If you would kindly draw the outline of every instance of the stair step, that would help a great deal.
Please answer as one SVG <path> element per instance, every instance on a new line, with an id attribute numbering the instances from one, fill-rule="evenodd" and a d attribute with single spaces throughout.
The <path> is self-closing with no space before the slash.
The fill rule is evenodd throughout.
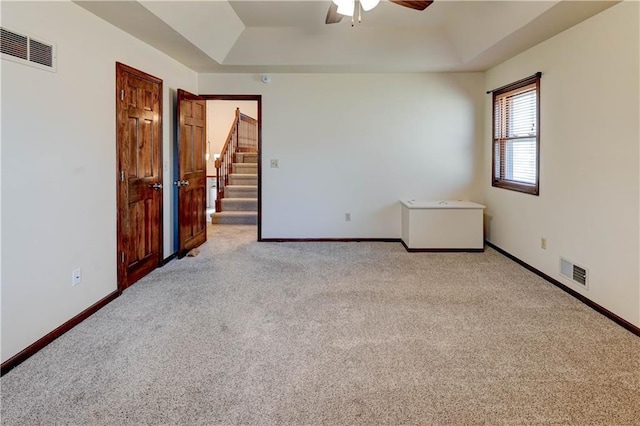
<path id="1" fill-rule="evenodd" d="M 245 211 L 225 211 L 221 212 L 215 212 L 211 214 L 211 224 L 242 224 L 253 225 L 257 224 L 257 212 Z"/>
<path id="2" fill-rule="evenodd" d="M 232 198 L 257 198 L 257 185 L 226 185 L 224 193 L 225 199 Z"/>
<path id="3" fill-rule="evenodd" d="M 254 152 L 237 152 L 235 155 L 235 161 L 239 163 L 253 163 L 257 164 L 258 162 L 258 153 Z"/>
<path id="4" fill-rule="evenodd" d="M 257 185 L 257 174 L 245 174 L 233 173 L 229 175 L 229 185 Z"/>
<path id="5" fill-rule="evenodd" d="M 257 198 L 225 198 L 221 200 L 221 205 L 222 211 L 257 211 Z"/>
<path id="6" fill-rule="evenodd" d="M 233 163 L 233 169 L 234 173 L 241 174 L 253 174 L 257 175 L 258 171 L 258 164 L 256 163 Z"/>

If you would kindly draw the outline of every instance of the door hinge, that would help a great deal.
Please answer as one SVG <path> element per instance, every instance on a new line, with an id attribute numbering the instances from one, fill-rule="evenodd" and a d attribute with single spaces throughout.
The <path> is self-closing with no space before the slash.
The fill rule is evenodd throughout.
<path id="1" fill-rule="evenodd" d="M 124 180 L 124 171 L 121 171 L 120 174 L 120 181 L 123 182 L 124 182 L 125 178 Z"/>
<path id="2" fill-rule="evenodd" d="M 120 253 L 121 263 L 124 263 L 125 259 L 125 254 L 123 251 Z"/>
<path id="3" fill-rule="evenodd" d="M 124 97 L 125 93 L 124 90 L 121 90 L 120 93 L 120 100 L 123 101 L 124 101 Z"/>

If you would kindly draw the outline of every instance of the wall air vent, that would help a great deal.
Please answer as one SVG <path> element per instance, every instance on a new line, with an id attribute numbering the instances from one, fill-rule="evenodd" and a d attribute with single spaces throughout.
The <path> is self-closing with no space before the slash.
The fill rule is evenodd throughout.
<path id="1" fill-rule="evenodd" d="M 37 37 L 34 37 L 10 30 L 6 28 L 0 28 L 0 50 L 2 58 L 41 69 L 54 72 L 56 71 L 56 49 L 55 44 L 47 42 Z"/>
<path id="2" fill-rule="evenodd" d="M 560 258 L 560 271 L 561 275 L 570 280 L 588 289 L 588 270 L 585 268 L 577 265 L 573 262 L 563 258 Z"/>

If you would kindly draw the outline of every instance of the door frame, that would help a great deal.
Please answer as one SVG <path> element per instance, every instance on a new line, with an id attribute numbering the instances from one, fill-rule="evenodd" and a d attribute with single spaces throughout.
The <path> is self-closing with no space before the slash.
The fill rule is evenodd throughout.
<path id="1" fill-rule="evenodd" d="M 258 141 L 258 198 L 257 202 L 258 206 L 257 217 L 257 241 L 263 241 L 262 236 L 262 155 L 262 95 L 251 95 L 229 94 L 200 94 L 199 96 L 207 101 L 211 100 L 240 101 L 257 101 Z"/>
<path id="2" fill-rule="evenodd" d="M 118 293 L 121 293 L 133 283 L 128 282 L 126 271 L 126 264 L 122 262 L 122 256 L 125 252 L 122 214 L 125 208 L 122 190 L 120 155 L 123 150 L 123 141 L 120 135 L 119 129 L 121 109 L 120 92 L 122 84 L 121 79 L 124 72 L 159 85 L 158 133 L 157 137 L 159 153 L 158 176 L 160 182 L 164 184 L 163 167 L 163 99 L 164 95 L 163 88 L 163 80 L 145 72 L 116 61 L 115 113 L 116 137 L 116 171 L 115 175 L 116 179 L 117 235 L 117 250 L 116 254 L 117 272 L 117 281 Z M 160 195 L 160 202 L 158 203 L 159 215 L 159 227 L 158 232 L 159 244 L 157 266 L 163 265 L 163 250 L 164 246 L 163 225 L 163 218 L 164 202 L 163 189 Z"/>

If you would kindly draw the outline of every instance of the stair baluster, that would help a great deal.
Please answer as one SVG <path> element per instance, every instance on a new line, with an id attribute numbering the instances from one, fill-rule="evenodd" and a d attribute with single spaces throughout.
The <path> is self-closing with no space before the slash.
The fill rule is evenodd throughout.
<path id="1" fill-rule="evenodd" d="M 216 211 L 221 211 L 221 201 L 224 196 L 224 190 L 228 183 L 229 168 L 231 163 L 229 160 L 229 153 L 233 150 L 228 147 L 232 142 L 235 132 L 238 114 L 238 108 L 236 111 L 236 118 L 233 122 L 226 140 L 221 151 L 220 157 L 215 161 L 217 189 L 218 193 L 216 199 Z"/>

